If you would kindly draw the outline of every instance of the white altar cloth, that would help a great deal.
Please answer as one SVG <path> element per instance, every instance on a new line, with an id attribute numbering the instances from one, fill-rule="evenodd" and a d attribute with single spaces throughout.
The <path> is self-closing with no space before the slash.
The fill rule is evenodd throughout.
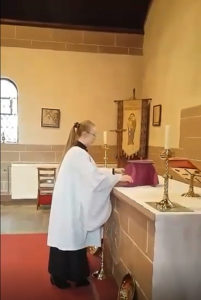
<path id="1" fill-rule="evenodd" d="M 127 188 L 123 187 L 117 187 L 114 189 L 121 193 L 137 203 L 146 210 L 155 215 L 155 233 L 154 254 L 153 265 L 152 288 L 152 300 L 201 300 L 201 198 L 192 198 L 182 197 L 181 194 L 188 191 L 188 185 L 174 180 L 169 180 L 169 197 L 171 201 L 180 204 L 193 210 L 193 212 L 161 212 L 148 205 L 146 202 L 154 202 L 162 200 L 163 194 L 163 178 L 159 176 L 159 184 L 156 188 L 148 186 Z M 201 194 L 201 188 L 195 188 L 196 193 Z"/>

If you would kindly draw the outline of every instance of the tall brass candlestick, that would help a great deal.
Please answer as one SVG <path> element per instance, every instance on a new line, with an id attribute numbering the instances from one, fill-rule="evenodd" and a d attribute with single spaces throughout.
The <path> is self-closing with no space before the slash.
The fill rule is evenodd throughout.
<path id="1" fill-rule="evenodd" d="M 171 152 L 169 149 L 165 149 L 161 154 L 160 158 L 165 160 L 165 173 L 163 177 L 164 177 L 164 190 L 163 199 L 159 202 L 156 205 L 157 209 L 162 210 L 160 211 L 165 211 L 174 207 L 175 207 L 173 203 L 170 201 L 168 193 L 169 182 L 170 174 L 169 176 L 169 171 L 168 158 L 171 157 Z"/>
<path id="2" fill-rule="evenodd" d="M 104 143 L 104 167 L 107 168 L 107 163 L 108 159 L 107 152 L 109 148 L 106 143 L 105 145 Z"/>
<path id="3" fill-rule="evenodd" d="M 106 276 L 104 270 L 104 240 L 102 241 L 102 245 L 101 260 L 101 265 L 99 270 L 96 271 L 91 275 L 95 278 L 99 280 L 102 280 L 106 278 Z"/>
<path id="4" fill-rule="evenodd" d="M 102 244 L 101 261 L 101 265 L 100 270 L 95 271 L 92 275 L 94 277 L 99 280 L 102 280 L 106 278 L 106 276 L 104 270 L 104 226 L 103 229 L 103 237 Z M 107 152 L 109 148 L 105 142 L 104 147 L 104 167 L 107 168 L 107 163 L 108 159 Z"/>
<path id="5" fill-rule="evenodd" d="M 101 265 L 100 270 L 96 271 L 92 274 L 92 276 L 99 280 L 102 280 L 106 278 L 106 276 L 104 270 L 104 233 L 103 235 L 102 245 L 101 260 Z M 108 159 L 107 152 L 109 148 L 105 142 L 104 147 L 104 167 L 107 168 L 107 163 Z M 104 226 L 103 228 L 103 234 L 104 232 Z"/>

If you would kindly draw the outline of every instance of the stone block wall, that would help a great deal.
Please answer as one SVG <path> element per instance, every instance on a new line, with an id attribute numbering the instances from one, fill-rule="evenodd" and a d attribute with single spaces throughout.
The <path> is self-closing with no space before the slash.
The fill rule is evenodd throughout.
<path id="1" fill-rule="evenodd" d="M 192 107 L 181 110 L 180 129 L 180 140 L 178 149 L 171 149 L 172 153 L 172 157 L 180 157 L 189 159 L 197 168 L 201 170 L 201 105 Z M 155 162 L 155 166 L 158 174 L 163 175 L 165 171 L 165 166 L 164 161 L 160 160 L 160 155 L 163 150 L 163 147 L 157 147 L 149 146 L 149 158 Z M 175 173 L 170 170 L 170 172 L 174 179 L 181 181 L 183 181 L 181 177 Z M 195 186 L 201 187 L 201 177 L 199 182 L 195 182 Z"/>
<path id="2" fill-rule="evenodd" d="M 104 235 L 104 251 L 105 257 L 104 261 L 105 269 L 108 275 L 112 275 L 115 279 L 119 287 L 123 278 L 126 273 L 130 273 L 136 281 L 136 299 L 140 300 L 151 299 L 152 287 L 153 258 L 155 229 L 154 220 L 142 213 L 136 208 L 130 205 L 115 195 L 115 190 L 112 195 L 113 211 L 110 218 L 105 226 Z"/>
<path id="3" fill-rule="evenodd" d="M 92 31 L 76 30 L 53 28 L 48 28 L 28 26 L 2 25 L 1 28 L 1 46 L 10 47 L 16 47 L 38 49 L 48 49 L 62 51 L 69 51 L 97 53 L 132 55 L 143 55 L 143 34 L 103 32 Z"/>

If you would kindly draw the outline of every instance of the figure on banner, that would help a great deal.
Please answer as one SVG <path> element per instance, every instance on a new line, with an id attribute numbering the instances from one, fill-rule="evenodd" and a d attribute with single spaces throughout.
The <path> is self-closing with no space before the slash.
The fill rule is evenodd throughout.
<path id="1" fill-rule="evenodd" d="M 130 113 L 130 115 L 129 115 L 127 124 L 128 130 L 128 145 L 133 145 L 134 143 L 134 138 L 136 127 L 136 118 L 134 113 Z"/>

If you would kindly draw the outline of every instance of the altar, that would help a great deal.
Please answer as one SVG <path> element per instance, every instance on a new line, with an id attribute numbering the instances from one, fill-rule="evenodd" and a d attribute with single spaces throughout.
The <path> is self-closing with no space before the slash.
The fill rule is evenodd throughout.
<path id="1" fill-rule="evenodd" d="M 136 282 L 137 300 L 147 299 L 158 300 L 197 300 L 201 299 L 201 198 L 190 198 L 182 197 L 181 194 L 188 190 L 188 185 L 174 180 L 169 180 L 169 194 L 170 200 L 188 208 L 190 212 L 161 212 L 150 206 L 147 202 L 153 202 L 162 200 L 163 194 L 163 178 L 159 176 L 159 185 L 156 187 L 147 186 L 129 187 L 115 187 L 111 195 L 113 207 L 112 215 L 105 226 L 104 234 L 105 270 L 108 274 L 112 274 L 119 286 L 123 277 L 126 273 L 130 273 Z M 201 195 L 201 188 L 195 188 L 195 192 Z"/>

